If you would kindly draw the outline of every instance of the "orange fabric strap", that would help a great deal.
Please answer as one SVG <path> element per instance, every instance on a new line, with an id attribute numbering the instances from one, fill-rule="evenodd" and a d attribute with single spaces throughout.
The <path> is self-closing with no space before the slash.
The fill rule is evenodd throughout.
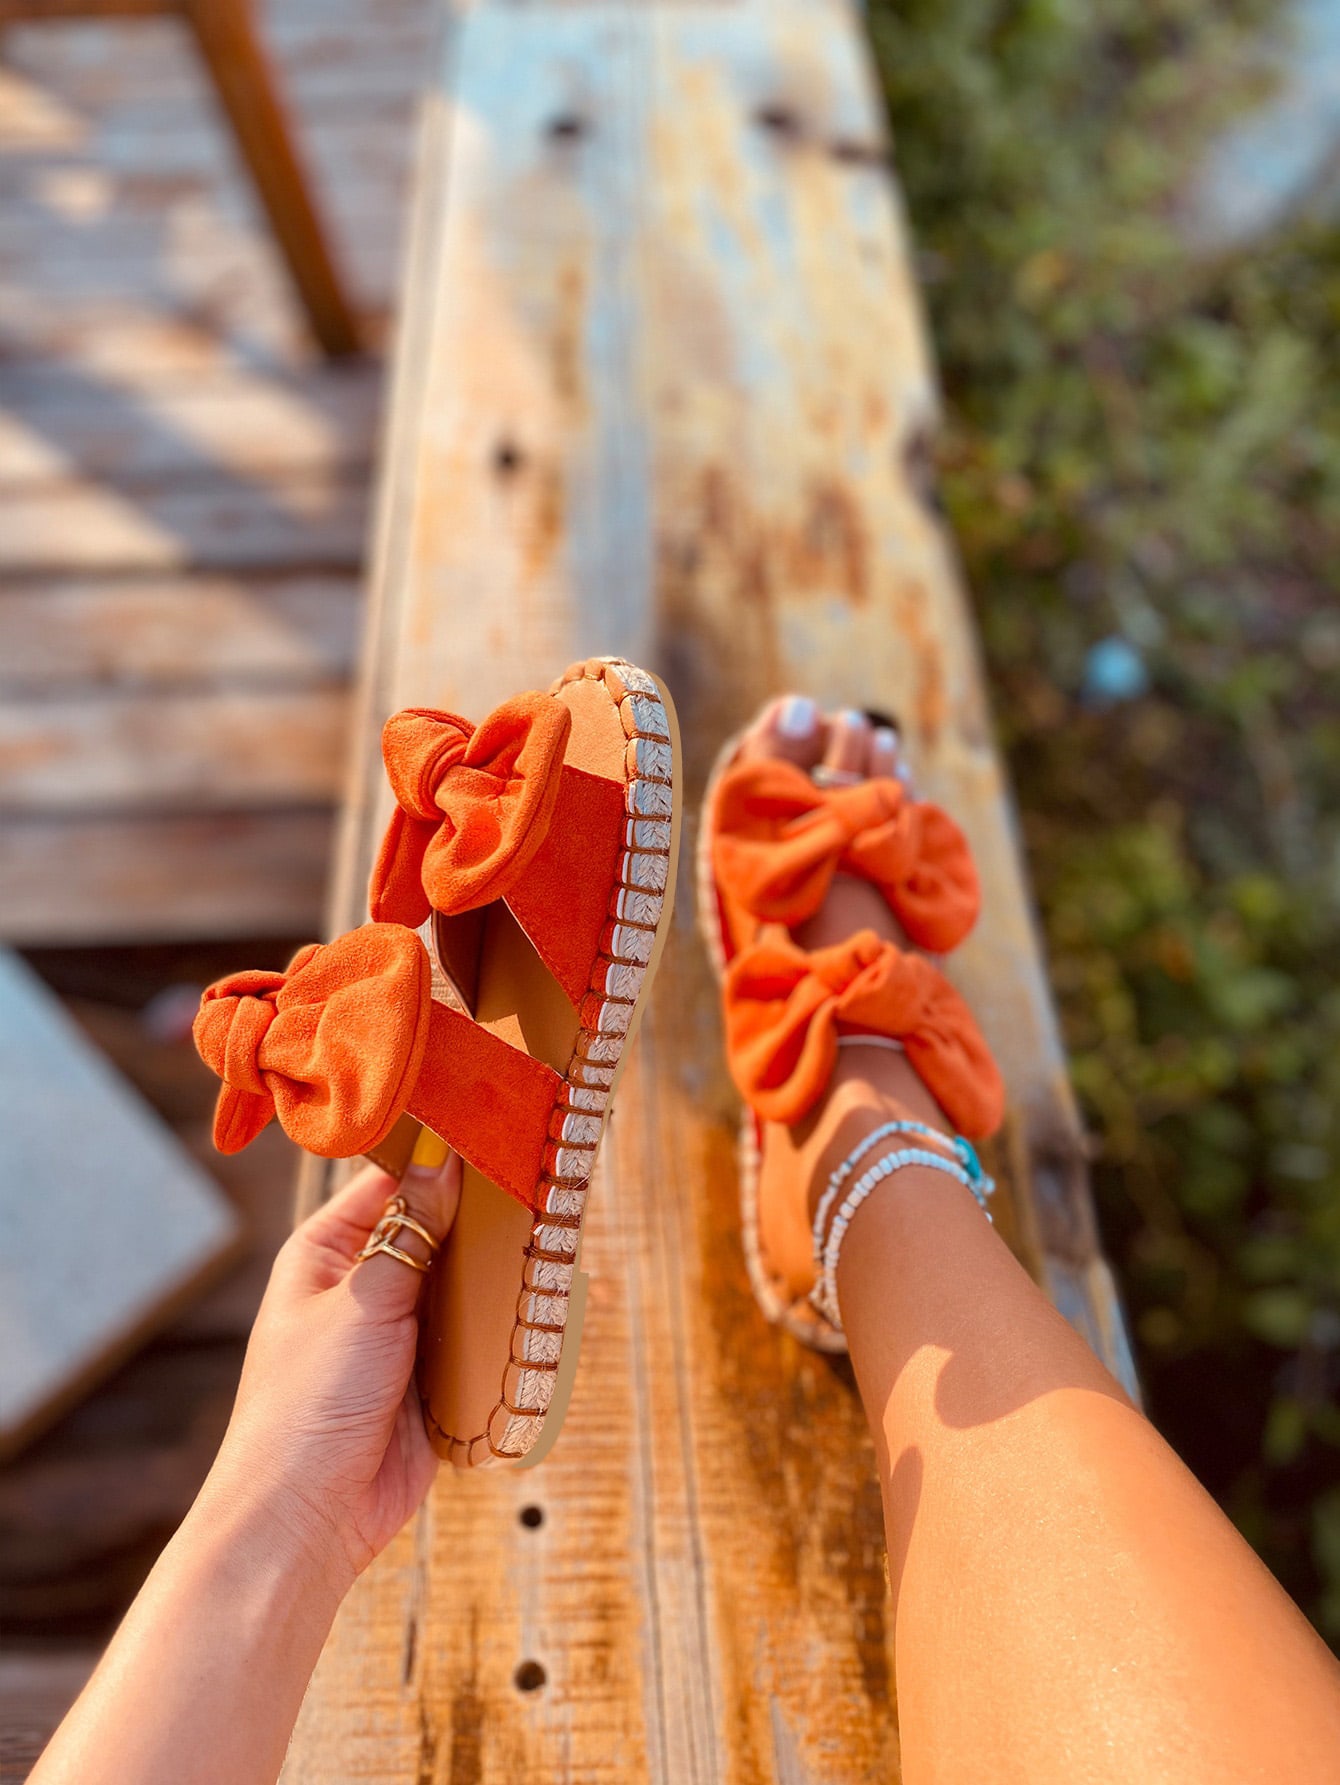
<path id="1" fill-rule="evenodd" d="M 843 944 L 807 953 L 781 932 L 750 945 L 727 968 L 724 985 L 727 1050 L 731 1073 L 746 1102 L 762 1119 L 794 1125 L 814 1107 L 832 1079 L 841 1034 L 870 1034 L 895 1038 L 951 1123 L 967 1138 L 984 1138 L 998 1128 L 1004 1112 L 1004 1088 L 997 1066 L 969 1008 L 933 963 L 865 930 Z"/>
<path id="2" fill-rule="evenodd" d="M 373 918 L 418 927 L 434 909 L 450 918 L 504 898 L 539 954 L 576 1006 L 588 991 L 611 901 L 624 832 L 624 784 L 586 771 L 563 760 L 572 722 L 570 708 L 550 695 L 529 692 L 504 703 L 476 728 L 457 715 L 411 708 L 391 716 L 383 730 L 383 755 L 397 802 L 371 877 L 370 907 Z"/>
<path id="3" fill-rule="evenodd" d="M 216 1108 L 214 1142 L 225 1154 L 242 1150 L 276 1115 L 288 1136 L 304 1148 L 324 1157 L 353 1157 L 379 1144 L 406 1110 L 431 1127 L 482 1173 L 527 1206 L 534 1206 L 552 1115 L 563 1081 L 555 1071 L 431 998 L 429 957 L 416 934 L 400 925 L 373 923 L 326 944 L 302 948 L 284 972 L 243 972 L 207 988 L 193 1030 L 200 1055 L 223 1081 Z"/>
<path id="4" fill-rule="evenodd" d="M 564 1082 L 552 1068 L 515 1048 L 455 1009 L 433 1002 L 425 1063 L 407 1106 L 408 1113 L 425 1124 L 488 1179 L 528 1207 L 537 1208 L 537 1188 L 545 1163 L 552 1115 Z"/>
<path id="5" fill-rule="evenodd" d="M 547 695 L 528 692 L 503 703 L 477 727 L 457 715 L 426 709 L 407 709 L 391 716 L 383 730 L 383 758 L 397 803 L 373 869 L 369 898 L 372 918 L 417 928 L 433 909 L 451 914 L 471 910 L 504 896 L 523 873 L 546 836 L 557 797 L 571 715 L 565 704 Z"/>
<path id="6" fill-rule="evenodd" d="M 838 871 L 866 878 L 878 887 L 912 943 L 935 953 L 948 952 L 968 935 L 980 910 L 980 885 L 966 840 L 959 826 L 937 805 L 910 799 L 899 780 L 879 777 L 849 786 L 820 787 L 795 764 L 773 758 L 736 762 L 721 775 L 715 799 L 713 865 L 719 891 L 760 921 L 795 926 L 818 912 Z"/>

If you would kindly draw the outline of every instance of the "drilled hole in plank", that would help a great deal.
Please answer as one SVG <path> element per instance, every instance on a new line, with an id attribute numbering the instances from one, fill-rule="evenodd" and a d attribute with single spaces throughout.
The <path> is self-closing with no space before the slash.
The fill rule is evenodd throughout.
<path id="1" fill-rule="evenodd" d="M 544 1511 L 537 1505 L 527 1505 L 520 1510 L 519 1520 L 522 1525 L 531 1529 L 538 1529 L 544 1522 Z"/>
<path id="2" fill-rule="evenodd" d="M 829 144 L 829 153 L 834 160 L 845 165 L 879 167 L 887 165 L 891 159 L 882 144 L 852 139 L 837 139 Z"/>
<path id="3" fill-rule="evenodd" d="M 516 474 L 524 465 L 524 453 L 511 439 L 503 439 L 496 445 L 493 455 L 493 467 L 498 476 L 509 477 Z"/>
<path id="4" fill-rule="evenodd" d="M 519 1665 L 514 1676 L 515 1685 L 521 1692 L 533 1692 L 544 1685 L 547 1677 L 544 1667 L 536 1661 L 528 1660 Z"/>
<path id="5" fill-rule="evenodd" d="M 590 121 L 584 116 L 574 113 L 565 113 L 554 116 L 546 125 L 546 135 L 553 141 L 570 142 L 579 140 L 590 132 L 591 126 Z"/>
<path id="6" fill-rule="evenodd" d="M 798 113 L 784 104 L 772 103 L 758 107 L 753 114 L 755 123 L 779 137 L 789 139 L 796 139 L 802 134 L 802 122 Z"/>

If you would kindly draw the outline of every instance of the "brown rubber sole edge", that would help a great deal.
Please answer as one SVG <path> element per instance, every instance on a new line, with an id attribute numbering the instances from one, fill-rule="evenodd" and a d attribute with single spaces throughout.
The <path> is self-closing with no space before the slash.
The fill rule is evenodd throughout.
<path id="1" fill-rule="evenodd" d="M 761 1159 L 757 1118 L 746 1108 L 742 1114 L 738 1146 L 738 1160 L 741 1228 L 747 1274 L 754 1297 L 766 1319 L 808 1347 L 834 1356 L 848 1352 L 847 1337 L 812 1306 L 807 1297 L 789 1300 L 769 1267 L 761 1241 L 758 1208 Z M 738 753 L 743 733 L 731 737 L 714 761 L 704 793 L 695 860 L 698 927 L 719 985 L 728 965 L 712 865 L 713 832 L 710 819 L 717 782 Z"/>
<path id="2" fill-rule="evenodd" d="M 682 810 L 680 733 L 672 699 L 661 680 L 619 658 L 592 658 L 570 667 L 549 692 L 581 678 L 600 680 L 616 705 L 625 735 L 625 832 L 603 950 L 598 958 L 564 1083 L 561 1133 L 552 1171 L 541 1179 L 500 1393 L 483 1431 L 467 1439 L 446 1432 L 424 1411 L 438 1449 L 458 1468 L 504 1460 L 532 1467 L 543 1459 L 559 1435 L 577 1370 L 587 1285 L 578 1264 L 592 1172 L 624 1068 L 668 939 L 675 891 Z"/>

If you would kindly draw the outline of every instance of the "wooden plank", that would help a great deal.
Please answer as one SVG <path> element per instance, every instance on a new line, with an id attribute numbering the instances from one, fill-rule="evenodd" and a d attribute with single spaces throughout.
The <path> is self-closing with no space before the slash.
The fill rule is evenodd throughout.
<path id="1" fill-rule="evenodd" d="M 182 0 L 0 0 L 0 25 L 7 26 L 31 21 L 58 22 L 69 20 L 86 20 L 92 17 L 107 19 L 128 19 L 179 15 Z"/>
<path id="2" fill-rule="evenodd" d="M 324 804 L 337 798 L 346 752 L 348 697 L 343 689 L 319 688 L 295 691 L 190 690 L 183 692 L 117 692 L 10 703 L 0 706 L 0 813 L 39 816 L 168 810 L 191 812 Z"/>
<path id="3" fill-rule="evenodd" d="M 365 471 L 370 459 L 381 392 L 381 366 L 372 365 L 317 371 L 296 380 L 239 371 L 144 388 L 137 379 L 89 377 L 66 365 L 23 366 L 0 368 L 0 481 L 11 495 L 17 486 L 80 477 L 109 477 L 120 486 L 169 478 L 188 470 L 250 477 L 322 470 Z"/>
<path id="4" fill-rule="evenodd" d="M 6 30 L 6 53 L 20 73 L 35 79 L 52 79 L 71 104 L 96 110 L 112 101 L 135 106 L 196 96 L 196 103 L 207 103 L 208 81 L 176 20 L 149 19 L 129 27 L 123 23 L 68 23 L 56 31 L 44 26 L 18 25 Z M 379 46 L 376 11 L 370 8 L 361 27 L 353 21 L 345 33 L 331 32 L 323 40 L 317 27 L 299 27 L 278 45 L 286 85 L 300 122 L 308 104 L 320 101 L 346 104 L 359 98 L 361 77 L 371 98 L 394 92 L 415 93 L 422 73 L 425 35 L 412 27 L 387 32 L 384 48 Z M 274 25 L 267 22 L 266 41 L 275 42 Z M 419 15 L 432 21 L 431 8 Z"/>
<path id="5" fill-rule="evenodd" d="M 362 478 L 339 470 L 294 473 L 283 478 L 231 479 L 206 474 L 124 492 L 83 478 L 45 484 L 11 494 L 0 490 L 0 577 L 116 570 L 355 568 L 361 563 L 366 522 L 366 492 Z"/>
<path id="6" fill-rule="evenodd" d="M 279 375 L 306 370 L 314 352 L 272 303 L 251 293 L 202 306 L 85 290 L 57 303 L 13 285 L 0 288 L 0 358 L 10 361 L 23 357 L 33 364 L 58 364 L 90 376 L 132 380 L 139 389 L 197 374 L 211 375 L 260 362 Z"/>
<path id="7" fill-rule="evenodd" d="M 16 956 L 0 951 L 0 1131 L 4 1137 L 6 1169 L 0 1176 L 0 1213 L 8 1239 L 0 1276 L 0 1457 L 9 1456 L 168 1319 L 239 1252 L 240 1232 L 233 1211 L 166 1129 L 85 1040 L 38 978 Z M 44 1243 L 53 1232 L 61 1236 L 59 1247 Z"/>
<path id="8" fill-rule="evenodd" d="M 278 810 L 266 812 L 154 816 L 4 819 L 6 847 L 0 851 L 0 939 L 21 946 L 172 940 L 203 937 L 310 936 L 317 934 L 326 893 L 334 824 L 329 811 Z"/>
<path id="9" fill-rule="evenodd" d="M 361 585 L 354 576 L 294 576 L 251 579 L 198 577 L 72 579 L 30 585 L 0 584 L 0 635 L 5 643 L 0 665 L 0 696 L 9 700 L 108 689 L 168 690 L 177 687 L 244 686 L 249 690 L 330 686 L 348 679 L 361 616 Z"/>
<path id="10" fill-rule="evenodd" d="M 17 1782 L 26 1779 L 46 1743 L 89 1678 L 98 1658 L 96 1651 L 82 1648 L 54 1653 L 0 1653 L 0 1780 Z"/>
<path id="11" fill-rule="evenodd" d="M 360 921 L 368 860 L 385 814 L 375 732 L 394 705 L 433 702 L 475 712 L 591 651 L 624 651 L 666 672 L 681 713 L 694 795 L 720 742 L 766 694 L 803 686 L 834 705 L 876 705 L 900 714 L 920 782 L 967 823 L 989 891 L 983 925 L 954 971 L 981 1013 L 1010 1080 L 1012 1141 L 998 1150 L 1004 1230 L 1120 1373 L 1130 1365 L 1088 1203 L 1082 1139 L 1068 1088 L 953 551 L 920 486 L 935 392 L 874 90 L 852 11 L 842 0 L 668 0 L 653 6 L 477 3 L 463 8 L 424 131 L 411 268 L 380 501 L 371 629 L 357 725 L 363 753 L 345 811 L 333 926 Z M 591 1274 L 583 1367 L 563 1437 L 540 1470 L 442 1479 L 423 1521 L 366 1574 L 345 1606 L 308 1695 L 285 1773 L 288 1783 L 451 1778 L 458 1785 L 890 1780 L 899 1770 L 873 1458 L 849 1375 L 767 1328 L 747 1292 L 737 1230 L 733 1096 L 724 1074 L 714 996 L 684 893 L 673 949 L 607 1140 L 583 1264 Z M 539 1690 L 518 1687 L 524 1661 L 545 1670 Z M 312 1169 L 305 1200 L 321 1195 L 330 1174 Z"/>

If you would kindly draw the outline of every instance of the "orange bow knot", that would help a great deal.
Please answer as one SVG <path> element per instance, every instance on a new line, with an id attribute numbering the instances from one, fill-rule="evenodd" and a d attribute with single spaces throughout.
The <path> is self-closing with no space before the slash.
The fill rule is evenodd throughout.
<path id="1" fill-rule="evenodd" d="M 1004 1109 L 1004 1091 L 999 1072 L 969 1008 L 936 966 L 867 930 L 840 944 L 806 953 L 786 936 L 765 936 L 741 952 L 727 969 L 725 980 L 726 1039 L 731 1072 L 745 1100 L 762 1119 L 794 1125 L 814 1107 L 832 1080 L 841 1034 L 871 1034 L 900 1040 L 908 1059 L 957 1130 L 969 1138 L 985 1138 L 999 1125 Z"/>
<path id="2" fill-rule="evenodd" d="M 370 907 L 373 919 L 418 927 L 433 909 L 451 914 L 470 910 L 507 895 L 544 841 L 558 795 L 571 714 L 567 704 L 534 692 L 507 700 L 476 728 L 459 716 L 427 709 L 404 709 L 387 720 L 382 737 L 383 757 L 397 805 L 381 845 L 371 880 Z"/>
<path id="3" fill-rule="evenodd" d="M 797 766 L 776 758 L 736 763 L 721 776 L 713 859 L 718 885 L 759 920 L 795 926 L 818 912 L 839 870 L 864 878 L 876 884 L 913 944 L 936 953 L 948 952 L 968 935 L 980 908 L 980 887 L 966 839 L 957 824 L 939 806 L 910 799 L 899 780 L 879 777 L 848 786 L 821 787 Z"/>
<path id="4" fill-rule="evenodd" d="M 219 1151 L 233 1154 L 249 1144 L 276 1114 L 290 1138 L 313 1153 L 337 1158 L 365 1151 L 385 1137 L 405 1107 L 422 1067 L 430 1016 L 430 968 L 426 952 L 414 932 L 391 924 L 368 924 L 328 945 L 310 944 L 299 951 L 284 972 L 241 972 L 206 988 L 192 1031 L 200 1056 L 223 1080 L 216 1108 L 214 1138 Z"/>

